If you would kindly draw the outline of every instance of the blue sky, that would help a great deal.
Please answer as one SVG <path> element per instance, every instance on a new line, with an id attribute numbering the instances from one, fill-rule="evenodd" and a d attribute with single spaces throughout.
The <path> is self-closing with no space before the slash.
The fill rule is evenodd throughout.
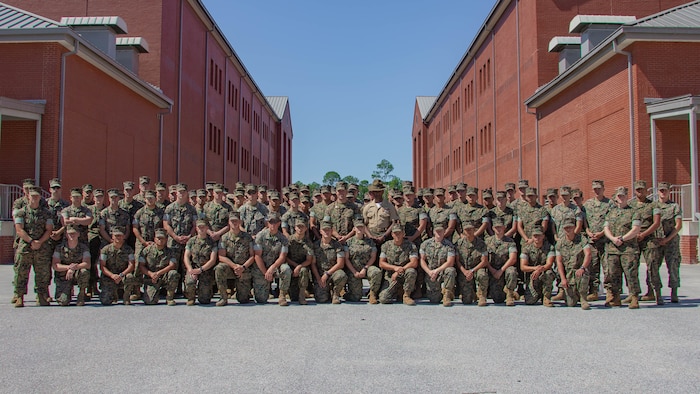
<path id="1" fill-rule="evenodd" d="M 265 95 L 289 97 L 293 130 L 293 181 L 320 182 L 327 171 L 336 171 L 343 177 L 350 175 L 371 181 L 371 174 L 382 159 L 388 159 L 395 168 L 393 174 L 404 180 L 412 179 L 411 129 L 416 96 L 435 96 L 439 94 L 494 4 L 496 0 L 362 0 L 348 1 L 314 0 L 202 0 Z"/>

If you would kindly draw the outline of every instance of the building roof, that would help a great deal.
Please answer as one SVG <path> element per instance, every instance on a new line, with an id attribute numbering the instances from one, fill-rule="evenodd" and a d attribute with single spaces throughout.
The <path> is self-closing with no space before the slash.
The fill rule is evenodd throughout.
<path id="1" fill-rule="evenodd" d="M 568 46 L 581 46 L 581 37 L 575 36 L 556 36 L 551 39 L 549 43 L 548 48 L 549 52 L 560 52 Z"/>
<path id="2" fill-rule="evenodd" d="M 149 46 L 146 40 L 142 37 L 116 37 L 116 47 L 123 46 L 130 46 L 135 48 L 141 53 L 149 53 Z"/>
<path id="3" fill-rule="evenodd" d="M 44 28 L 61 27 L 60 23 L 56 21 L 13 7 L 0 2 L 0 29 L 29 29 Z"/>
<path id="4" fill-rule="evenodd" d="M 288 100 L 288 96 L 265 96 L 265 97 L 273 110 L 279 119 L 283 119 Z"/>
<path id="5" fill-rule="evenodd" d="M 436 96 L 417 96 L 416 99 L 420 112 L 421 118 L 425 120 L 428 113 L 438 97 Z"/>
<path id="6" fill-rule="evenodd" d="M 587 26 L 594 25 L 620 25 L 633 22 L 638 19 L 634 16 L 601 15 L 576 15 L 571 21 L 569 27 L 569 33 L 581 33 Z"/>
<path id="7" fill-rule="evenodd" d="M 107 16 L 99 17 L 92 16 L 88 17 L 62 17 L 60 23 L 69 26 L 103 26 L 111 28 L 116 34 L 125 34 L 128 32 L 126 22 L 121 17 L 115 16 Z"/>
<path id="8" fill-rule="evenodd" d="M 682 5 L 638 20 L 628 25 L 632 26 L 647 27 L 693 28 L 696 28 L 700 26 L 700 1 L 693 1 L 693 2 Z"/>

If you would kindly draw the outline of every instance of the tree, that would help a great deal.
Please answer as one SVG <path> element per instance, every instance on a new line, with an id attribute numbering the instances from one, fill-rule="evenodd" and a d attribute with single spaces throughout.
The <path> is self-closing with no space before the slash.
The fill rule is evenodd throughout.
<path id="1" fill-rule="evenodd" d="M 316 182 L 315 181 L 310 184 L 309 183 L 309 188 L 312 193 L 321 186 Z"/>
<path id="2" fill-rule="evenodd" d="M 354 184 L 359 184 L 359 180 L 357 177 L 350 175 L 349 175 L 345 177 L 341 180 L 346 182 L 349 184 L 353 183 Z"/>
<path id="3" fill-rule="evenodd" d="M 322 183 L 326 185 L 334 185 L 341 180 L 340 174 L 334 171 L 330 171 L 325 174 L 323 178 Z"/>
<path id="4" fill-rule="evenodd" d="M 388 160 L 384 159 L 379 163 L 377 164 L 377 168 L 372 174 L 372 178 L 381 179 L 384 183 L 392 180 L 396 177 L 390 173 L 394 170 L 393 166 Z"/>
<path id="5" fill-rule="evenodd" d="M 359 182 L 359 183 L 357 200 L 361 200 L 364 198 L 364 194 L 367 193 L 369 184 L 370 182 L 367 180 L 363 180 Z"/>

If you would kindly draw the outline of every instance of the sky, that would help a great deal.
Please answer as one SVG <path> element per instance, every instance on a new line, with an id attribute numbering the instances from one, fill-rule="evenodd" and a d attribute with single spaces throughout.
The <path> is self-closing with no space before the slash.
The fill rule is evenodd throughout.
<path id="1" fill-rule="evenodd" d="M 306 183 L 321 182 L 327 171 L 336 171 L 343 177 L 350 175 L 371 181 L 372 173 L 384 158 L 394 165 L 393 175 L 405 180 L 412 180 L 412 128 L 416 96 L 438 96 L 497 0 L 356 0 L 352 1 L 326 0 L 202 0 L 265 96 L 288 96 L 293 130 L 292 153 L 292 180 Z"/>

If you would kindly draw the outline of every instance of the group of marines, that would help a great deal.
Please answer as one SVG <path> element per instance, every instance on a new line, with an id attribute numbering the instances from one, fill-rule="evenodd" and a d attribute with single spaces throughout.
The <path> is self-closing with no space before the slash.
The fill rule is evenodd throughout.
<path id="1" fill-rule="evenodd" d="M 634 182 L 635 198 L 629 199 L 627 187 L 617 187 L 612 200 L 605 196 L 604 181 L 592 181 L 593 197 L 584 202 L 581 190 L 564 187 L 546 190 L 545 205 L 540 205 L 537 190 L 524 181 L 505 184 L 505 191 L 482 191 L 462 183 L 443 188 L 415 190 L 411 182 L 404 182 L 402 188 L 387 191 L 381 180 L 374 180 L 360 200 L 357 185 L 340 182 L 311 191 L 307 186 L 289 185 L 280 192 L 256 185 L 237 183 L 231 194 L 224 185 L 210 182 L 200 190 L 189 190 L 186 184 L 168 186 L 158 182 L 151 191 L 149 177 L 141 176 L 136 190 L 133 181 L 124 182 L 122 189 L 99 190 L 88 184 L 70 190 L 70 202 L 63 200 L 59 178 L 49 181 L 50 197 L 43 200 L 40 188 L 29 178 L 23 185 L 25 195 L 14 202 L 13 215 L 16 230 L 13 305 L 23 307 L 30 270 L 34 267 L 37 304 L 70 305 L 77 285 L 76 305 L 82 305 L 96 295 L 103 305 L 112 305 L 122 296 L 124 305 L 140 299 L 145 304 L 157 304 L 163 294 L 168 305 L 176 305 L 175 295 L 181 291 L 188 305 L 209 304 L 218 290 L 217 306 L 225 306 L 234 296 L 239 303 L 266 303 L 275 289 L 279 305 L 286 306 L 290 301 L 306 304 L 311 294 L 318 303 L 360 302 L 364 297 L 363 279 L 369 283 L 367 299 L 370 304 L 400 302 L 413 306 L 417 297 L 449 307 L 457 296 L 465 304 L 487 305 L 487 298 L 511 306 L 523 296 L 525 304 L 552 306 L 557 299 L 589 310 L 589 301 L 598 300 L 601 267 L 607 307 L 629 303 L 629 309 L 638 308 L 641 291 L 638 271 L 641 255 L 647 266 L 647 293 L 641 299 L 663 304 L 659 271 L 663 259 L 667 263 L 672 302 L 678 302 L 681 214 L 679 205 L 669 200 L 669 184 L 660 182 L 657 200 L 648 195 L 645 181 Z M 52 270 L 56 289 L 53 299 L 48 293 Z M 621 301 L 623 275 L 630 295 Z"/>

